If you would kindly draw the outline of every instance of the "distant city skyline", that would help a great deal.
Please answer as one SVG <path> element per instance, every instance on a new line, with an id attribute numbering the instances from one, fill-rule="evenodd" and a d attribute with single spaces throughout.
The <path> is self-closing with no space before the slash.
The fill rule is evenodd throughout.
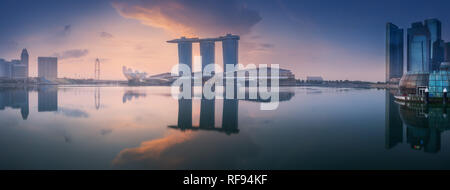
<path id="1" fill-rule="evenodd" d="M 411 23 L 437 17 L 442 23 L 442 40 L 450 40 L 450 15 L 448 9 L 450 2 L 443 0 L 421 1 L 417 0 L 407 1 L 362 1 L 354 0 L 334 1 L 330 0 L 308 1 L 279 0 L 275 1 L 236 0 L 226 1 L 128 1 L 114 0 L 86 1 L 82 0 L 54 1 L 49 0 L 37 1 L 26 0 L 20 1 L 5 0 L 0 3 L 0 16 L 12 19 L 1 19 L 0 24 L 4 29 L 0 32 L 0 57 L 8 60 L 17 59 L 19 51 L 26 47 L 29 54 L 29 76 L 37 77 L 37 56 L 51 56 L 58 57 L 58 77 L 94 78 L 94 63 L 98 56 L 102 64 L 101 79 L 116 79 L 125 80 L 122 74 L 122 65 L 152 74 L 168 72 L 172 66 L 178 63 L 175 48 L 164 41 L 183 36 L 196 36 L 204 38 L 224 35 L 230 33 L 240 35 L 239 64 L 278 64 L 283 68 L 290 69 L 299 79 L 304 79 L 308 76 L 321 76 L 326 80 L 347 80 L 384 81 L 386 77 L 385 72 L 385 23 L 391 22 L 403 29 L 409 28 Z M 220 44 L 216 44 L 215 62 L 222 65 L 222 50 Z M 200 48 L 193 47 L 193 56 L 200 56 Z"/>

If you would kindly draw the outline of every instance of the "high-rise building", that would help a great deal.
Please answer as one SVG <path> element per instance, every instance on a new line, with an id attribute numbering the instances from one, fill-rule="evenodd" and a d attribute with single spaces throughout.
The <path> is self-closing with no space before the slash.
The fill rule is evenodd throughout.
<path id="1" fill-rule="evenodd" d="M 2 79 L 6 79 L 10 78 L 10 73 L 9 68 L 10 70 L 9 64 L 10 63 L 3 59 L 0 59 L 0 78 Z"/>
<path id="2" fill-rule="evenodd" d="M 444 54 L 445 58 L 445 61 L 450 62 L 450 42 L 447 42 L 445 45 L 445 54 L 444 52 L 445 56 Z"/>
<path id="3" fill-rule="evenodd" d="M 437 19 L 428 19 L 424 22 L 430 34 L 430 40 L 431 40 L 430 44 L 432 47 L 434 43 L 441 40 L 441 22 Z M 430 58 L 433 59 L 434 52 L 434 48 L 431 48 L 430 51 Z"/>
<path id="4" fill-rule="evenodd" d="M 235 35 L 228 34 L 225 36 L 221 38 L 223 38 L 222 43 L 223 59 L 223 63 L 225 67 L 225 72 L 227 72 L 226 67 L 227 64 L 236 65 L 238 62 L 238 45 L 239 45 L 238 41 L 240 38 L 239 36 Z"/>
<path id="5" fill-rule="evenodd" d="M 188 67 L 192 69 L 192 44 L 193 42 L 197 42 L 200 40 L 197 38 L 191 38 L 181 37 L 180 39 L 176 39 L 168 41 L 166 42 L 171 43 L 177 43 L 178 45 L 178 63 L 187 65 Z"/>
<path id="6" fill-rule="evenodd" d="M 11 63 L 11 68 L 12 74 L 11 78 L 14 79 L 26 79 L 27 77 L 27 72 L 28 66 L 23 64 L 21 60 L 12 60 Z"/>
<path id="7" fill-rule="evenodd" d="M 202 62 L 202 72 L 207 65 L 216 63 L 215 62 L 215 41 L 213 40 L 201 40 L 200 43 L 200 51 Z"/>
<path id="8" fill-rule="evenodd" d="M 431 69 L 430 58 L 431 38 L 430 33 L 427 27 L 421 22 L 412 23 L 411 28 L 408 28 L 407 33 L 407 72 L 429 72 Z"/>
<path id="9" fill-rule="evenodd" d="M 386 82 L 392 81 L 394 79 L 398 79 L 398 80 L 402 77 L 403 73 L 403 43 L 404 33 L 403 29 L 398 28 L 397 26 L 391 23 L 387 23 L 386 26 Z"/>
<path id="10" fill-rule="evenodd" d="M 28 53 L 26 49 L 23 49 L 20 60 L 16 59 L 9 61 L 3 60 L 5 59 L 0 59 L 0 78 L 10 79 L 23 80 L 27 79 L 28 77 L 28 67 L 29 63 L 28 59 L 29 59 Z"/>
<path id="11" fill-rule="evenodd" d="M 38 77 L 40 78 L 44 78 L 48 80 L 53 80 L 57 78 L 57 58 L 55 57 L 38 57 Z"/>
<path id="12" fill-rule="evenodd" d="M 443 47 L 441 39 L 441 22 L 437 19 L 429 19 L 425 20 L 425 25 L 430 33 L 430 57 L 431 71 L 435 71 L 439 70 L 439 66 L 443 60 Z"/>
<path id="13" fill-rule="evenodd" d="M 25 71 L 25 75 L 28 79 L 29 75 L 29 55 L 26 48 L 25 47 L 22 51 L 21 56 L 21 64 L 25 66 L 26 67 Z"/>
<path id="14" fill-rule="evenodd" d="M 434 42 L 432 47 L 433 51 L 431 62 L 431 71 L 439 71 L 439 66 L 440 68 L 441 63 L 445 61 L 445 47 L 446 45 L 444 41 L 442 40 L 437 40 L 439 41 Z"/>

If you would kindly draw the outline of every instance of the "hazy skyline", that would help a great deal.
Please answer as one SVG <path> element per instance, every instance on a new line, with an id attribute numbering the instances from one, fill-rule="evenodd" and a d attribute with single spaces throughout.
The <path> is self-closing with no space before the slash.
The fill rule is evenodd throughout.
<path id="1" fill-rule="evenodd" d="M 177 63 L 177 49 L 175 45 L 166 43 L 167 40 L 183 36 L 216 37 L 230 32 L 241 35 L 239 54 L 241 64 L 280 64 L 281 68 L 289 69 L 300 79 L 315 75 L 323 76 L 327 80 L 355 80 L 384 81 L 385 73 L 385 23 L 391 22 L 402 28 L 408 28 L 412 22 L 424 20 L 428 18 L 437 18 L 442 21 L 442 38 L 450 42 L 450 16 L 448 9 L 450 2 L 442 0 L 422 1 L 414 0 L 382 1 L 334 0 L 305 1 L 286 0 L 202 1 L 157 1 L 111 1 L 105 0 L 99 1 L 69 0 L 65 1 L 47 0 L 38 1 L 24 0 L 19 1 L 5 0 L 0 3 L 0 17 L 9 19 L 0 19 L 0 58 L 11 59 L 19 59 L 22 48 L 27 48 L 30 55 L 30 76 L 37 76 L 37 56 L 57 56 L 59 64 L 59 77 L 73 77 L 92 78 L 94 74 L 94 66 L 95 58 L 100 58 L 102 65 L 101 79 L 125 79 L 122 73 L 122 65 L 152 74 L 169 72 L 171 67 Z M 222 65 L 221 45 L 216 44 L 216 62 Z M 194 44 L 194 55 L 199 55 L 199 46 Z"/>

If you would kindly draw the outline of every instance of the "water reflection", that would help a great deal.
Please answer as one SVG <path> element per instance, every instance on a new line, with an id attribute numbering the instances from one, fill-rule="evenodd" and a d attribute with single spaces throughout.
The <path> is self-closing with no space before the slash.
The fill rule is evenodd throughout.
<path id="1" fill-rule="evenodd" d="M 0 110 L 4 110 L 9 107 L 15 109 L 20 109 L 20 112 L 23 120 L 27 120 L 29 113 L 29 97 L 28 92 L 26 88 L 0 88 Z"/>
<path id="2" fill-rule="evenodd" d="M 395 101 L 394 92 L 386 91 L 386 97 L 385 124 L 386 129 L 385 130 L 385 146 L 388 150 L 394 147 L 398 144 L 403 142 L 403 123 L 400 117 L 399 106 Z"/>
<path id="3" fill-rule="evenodd" d="M 58 111 L 58 91 L 57 87 L 53 86 L 40 86 L 38 89 L 38 112 L 53 112 Z"/>
<path id="4" fill-rule="evenodd" d="M 2 142 L 0 152 L 4 153 L 0 160 L 0 169 L 218 169 L 429 169 L 450 168 L 448 161 L 450 154 L 445 150 L 449 145 L 445 139 L 449 137 L 444 131 L 449 130 L 448 108 L 410 104 L 397 104 L 392 94 L 383 90 L 369 89 L 365 90 L 324 88 L 284 88 L 280 94 L 281 103 L 276 111 L 260 111 L 260 100 L 212 99 L 174 100 L 168 87 L 130 87 L 42 86 L 30 88 L 0 88 L 0 138 Z M 95 106 L 99 101 L 100 90 L 102 94 L 99 110 Z M 307 93 L 310 91 L 321 91 L 321 93 Z M 424 154 L 434 152 L 439 154 Z"/>
<path id="5" fill-rule="evenodd" d="M 403 142 L 403 127 L 406 126 L 406 141 L 413 150 L 422 150 L 427 153 L 438 153 L 441 149 L 441 133 L 450 129 L 450 120 L 447 114 L 449 110 L 447 106 L 437 105 L 429 105 L 413 103 L 395 102 L 392 94 L 387 92 L 386 97 L 386 148 L 390 149 Z"/>
<path id="6" fill-rule="evenodd" d="M 101 101 L 99 100 L 101 100 L 100 93 L 100 87 L 96 87 L 95 89 L 94 98 L 95 106 L 96 110 L 99 110 L 101 105 Z"/>
<path id="7" fill-rule="evenodd" d="M 437 106 L 429 106 L 421 104 L 406 104 L 401 106 L 400 107 L 400 111 L 401 117 L 407 127 L 407 141 L 413 149 L 419 150 L 423 149 L 425 153 L 426 152 L 431 153 L 435 153 L 440 151 L 441 143 L 441 133 L 445 131 L 450 129 L 450 121 L 447 115 L 447 107 Z"/>
<path id="8" fill-rule="evenodd" d="M 53 86 L 41 86 L 36 88 L 0 88 L 0 110 L 5 110 L 5 108 L 19 109 L 23 120 L 27 120 L 29 115 L 29 91 L 38 91 L 38 112 L 54 112 L 58 111 L 58 91 L 57 87 Z"/>
<path id="9" fill-rule="evenodd" d="M 221 127 L 215 127 L 215 107 L 216 99 L 207 99 L 202 95 L 200 102 L 200 119 L 199 126 L 192 126 L 192 99 L 182 99 L 178 100 L 178 124 L 167 126 L 173 129 L 178 129 L 182 131 L 189 130 L 208 130 L 226 133 L 227 134 L 235 134 L 239 133 L 238 125 L 239 105 L 239 99 L 223 99 L 222 122 Z M 281 91 L 279 95 L 281 101 L 288 101 L 296 94 L 292 91 L 286 90 L 288 91 Z M 250 99 L 249 96 L 250 92 L 248 90 L 244 93 L 246 98 L 242 101 L 263 102 L 268 102 L 269 100 L 261 98 L 258 93 L 257 99 Z"/>
<path id="10" fill-rule="evenodd" d="M 134 99 L 138 99 L 140 97 L 146 97 L 146 93 L 133 90 L 126 90 L 126 91 L 123 95 L 122 102 L 124 103 L 131 101 L 134 97 Z"/>

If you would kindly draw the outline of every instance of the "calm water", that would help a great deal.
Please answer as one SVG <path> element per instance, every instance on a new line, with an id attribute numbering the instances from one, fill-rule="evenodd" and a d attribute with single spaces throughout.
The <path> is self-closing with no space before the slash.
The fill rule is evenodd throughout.
<path id="1" fill-rule="evenodd" d="M 311 87 L 283 88 L 282 101 L 278 109 L 273 111 L 259 111 L 260 102 L 241 100 L 206 100 L 180 101 L 170 98 L 170 87 L 42 87 L 38 89 L 0 89 L 0 169 L 7 169 L 450 169 L 450 137 L 448 132 L 450 121 L 446 114 L 450 109 L 417 105 L 400 105 L 394 102 L 392 95 L 384 90 L 321 88 Z"/>

